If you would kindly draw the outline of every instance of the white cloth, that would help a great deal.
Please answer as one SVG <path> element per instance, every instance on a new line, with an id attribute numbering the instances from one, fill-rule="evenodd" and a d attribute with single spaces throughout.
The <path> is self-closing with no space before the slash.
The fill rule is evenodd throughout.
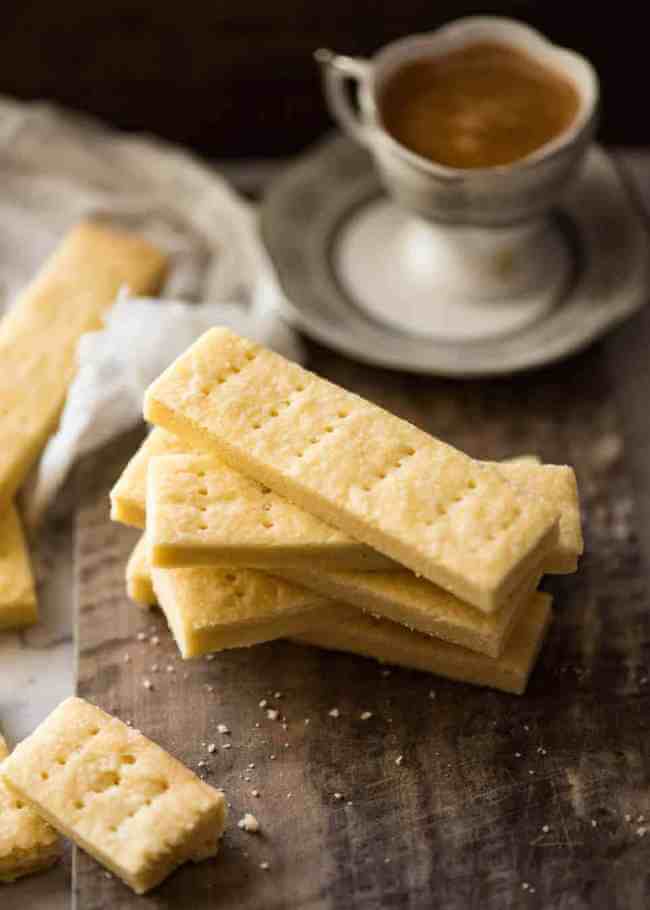
<path id="1" fill-rule="evenodd" d="M 140 418 L 142 395 L 147 385 L 181 350 L 210 325 L 226 324 L 298 360 L 302 354 L 297 337 L 278 315 L 283 296 L 259 234 L 255 209 L 212 170 L 187 153 L 154 139 L 123 135 L 50 105 L 24 104 L 0 97 L 0 314 L 32 276 L 66 231 L 80 220 L 97 216 L 143 235 L 171 256 L 171 268 L 161 301 L 129 299 L 126 290 L 109 313 L 104 330 L 84 336 L 79 346 L 79 372 L 70 390 L 58 433 L 50 440 L 27 494 L 29 516 L 35 521 L 51 501 L 75 458 L 127 429 Z M 172 302 L 180 298 L 194 305 Z"/>

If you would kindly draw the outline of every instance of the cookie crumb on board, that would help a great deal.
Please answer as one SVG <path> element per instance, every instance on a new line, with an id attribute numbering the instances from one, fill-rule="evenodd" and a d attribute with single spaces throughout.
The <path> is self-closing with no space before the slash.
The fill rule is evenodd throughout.
<path id="1" fill-rule="evenodd" d="M 245 813 L 238 823 L 238 827 L 248 833 L 255 833 L 259 832 L 260 826 L 256 817 L 250 813 Z"/>

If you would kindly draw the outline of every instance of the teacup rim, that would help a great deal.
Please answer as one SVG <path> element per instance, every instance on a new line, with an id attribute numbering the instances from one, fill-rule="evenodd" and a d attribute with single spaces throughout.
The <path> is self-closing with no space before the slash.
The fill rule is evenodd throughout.
<path id="1" fill-rule="evenodd" d="M 417 168 L 437 176 L 456 180 L 465 179 L 469 176 L 502 176 L 529 170 L 547 162 L 568 150 L 580 140 L 594 125 L 598 112 L 600 97 L 600 86 L 597 72 L 588 58 L 576 51 L 554 42 L 537 29 L 523 22 L 509 17 L 476 15 L 461 17 L 430 31 L 410 34 L 383 45 L 369 60 L 368 92 L 377 138 L 390 147 Z M 572 123 L 561 133 L 526 156 L 508 164 L 473 168 L 454 167 L 430 160 L 412 151 L 393 137 L 382 122 L 377 96 L 377 68 L 386 63 L 385 58 L 408 45 L 427 42 L 434 38 L 460 32 L 477 26 L 494 27 L 524 36 L 557 58 L 581 67 L 591 87 L 591 92 L 585 93 L 572 77 L 572 81 L 581 97 L 581 107 Z M 502 34 L 494 36 L 494 40 L 508 43 Z M 567 71 L 568 67 L 563 67 L 561 71 L 571 79 Z M 527 49 L 534 57 L 534 52 Z"/>

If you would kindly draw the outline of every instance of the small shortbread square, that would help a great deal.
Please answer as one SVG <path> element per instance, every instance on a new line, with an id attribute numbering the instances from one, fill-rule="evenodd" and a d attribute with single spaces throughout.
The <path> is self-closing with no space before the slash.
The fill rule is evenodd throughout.
<path id="1" fill-rule="evenodd" d="M 200 780 L 196 775 L 145 736 L 86 701 L 73 697 L 62 702 L 30 736 L 19 745 L 0 767 L 0 773 L 10 790 L 140 894 L 154 887 L 182 862 L 215 856 L 226 819 L 226 804 L 222 793 Z"/>

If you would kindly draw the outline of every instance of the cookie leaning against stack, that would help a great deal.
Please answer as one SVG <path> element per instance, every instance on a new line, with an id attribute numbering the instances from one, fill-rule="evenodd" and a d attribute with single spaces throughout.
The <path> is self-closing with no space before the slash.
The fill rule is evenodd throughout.
<path id="1" fill-rule="evenodd" d="M 582 547 L 576 479 L 571 468 L 539 465 L 534 459 L 499 465 L 477 462 L 396 417 L 222 328 L 205 334 L 152 385 L 145 398 L 145 416 L 158 425 L 129 464 L 111 494 L 113 518 L 147 529 L 129 563 L 128 585 L 137 600 L 159 600 L 185 657 L 243 643 L 289 635 L 307 643 L 359 653 L 517 692 L 523 691 L 550 617 L 550 598 L 533 593 L 543 572 L 574 572 Z M 306 595 L 305 588 L 320 595 L 320 601 Z M 360 607 L 382 616 L 371 619 Z"/>

